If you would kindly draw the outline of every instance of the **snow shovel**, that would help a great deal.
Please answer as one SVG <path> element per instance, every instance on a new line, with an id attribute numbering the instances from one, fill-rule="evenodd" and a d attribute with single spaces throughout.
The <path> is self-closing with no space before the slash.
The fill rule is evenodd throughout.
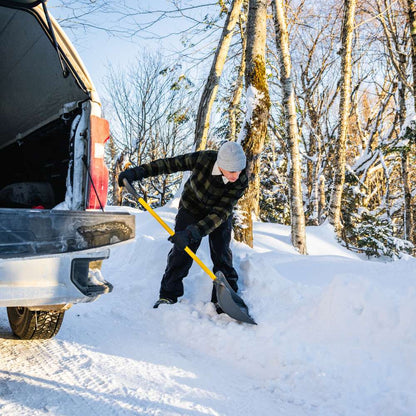
<path id="1" fill-rule="evenodd" d="M 256 325 L 256 323 L 250 316 L 248 312 L 248 308 L 244 302 L 235 292 L 230 286 L 222 272 L 213 273 L 196 255 L 188 246 L 184 249 L 188 255 L 204 270 L 213 281 L 216 291 L 218 303 L 222 310 L 231 317 L 239 321 Z M 129 193 L 133 195 L 138 201 L 159 223 L 172 237 L 175 233 L 146 202 L 138 194 L 131 184 L 125 179 L 123 181 L 125 186 Z"/>

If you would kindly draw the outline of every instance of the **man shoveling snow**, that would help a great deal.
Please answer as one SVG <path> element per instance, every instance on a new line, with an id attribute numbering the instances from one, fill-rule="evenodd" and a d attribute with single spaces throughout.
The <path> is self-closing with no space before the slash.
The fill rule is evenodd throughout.
<path id="1" fill-rule="evenodd" d="M 161 159 L 123 171 L 119 176 L 119 185 L 123 187 L 125 178 L 129 183 L 162 174 L 169 174 L 181 171 L 192 171 L 191 175 L 184 186 L 179 205 L 179 209 L 175 221 L 175 233 L 169 239 L 174 245 L 168 255 L 167 264 L 161 283 L 159 298 L 153 308 L 157 308 L 160 304 L 174 304 L 184 293 L 183 280 L 187 275 L 192 264 L 192 258 L 183 250 L 188 246 L 193 252 L 197 251 L 203 237 L 208 235 L 210 250 L 214 273 L 222 272 L 233 290 L 238 291 L 238 275 L 232 264 L 232 253 L 230 247 L 232 224 L 232 209 L 248 187 L 248 180 L 246 170 L 246 157 L 240 144 L 233 142 L 225 142 L 220 148 L 218 152 L 210 150 L 191 153 L 171 158 Z M 216 305 L 217 311 L 222 312 L 217 303 L 216 291 L 214 286 L 210 300 Z"/>

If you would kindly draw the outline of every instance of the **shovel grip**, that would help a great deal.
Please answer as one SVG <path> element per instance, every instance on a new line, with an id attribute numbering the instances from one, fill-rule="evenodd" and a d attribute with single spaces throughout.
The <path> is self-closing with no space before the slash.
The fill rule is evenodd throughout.
<path id="1" fill-rule="evenodd" d="M 162 220 L 162 219 L 150 206 L 149 204 L 140 197 L 139 196 L 138 200 L 141 205 L 151 214 L 168 233 L 172 236 L 176 233 Z M 187 245 L 184 250 L 209 276 L 213 280 L 217 279 L 213 273 L 196 255 Z"/>
<path id="2" fill-rule="evenodd" d="M 135 196 L 140 204 L 150 213 L 172 237 L 175 233 L 162 219 L 151 207 L 144 199 L 140 197 L 134 189 L 128 182 L 125 178 L 124 182 L 129 192 Z M 201 261 L 191 249 L 187 246 L 184 250 L 208 275 L 214 281 L 216 278 L 215 274 Z"/>

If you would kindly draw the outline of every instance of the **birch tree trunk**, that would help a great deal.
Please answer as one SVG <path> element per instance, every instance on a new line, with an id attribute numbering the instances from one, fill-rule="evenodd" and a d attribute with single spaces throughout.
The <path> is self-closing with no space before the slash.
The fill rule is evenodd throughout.
<path id="1" fill-rule="evenodd" d="M 404 200 L 404 207 L 403 211 L 404 217 L 404 227 L 403 238 L 410 241 L 414 242 L 412 238 L 414 234 L 414 221 L 411 201 L 412 199 L 412 194 L 411 190 L 410 179 L 409 152 L 405 151 L 401 153 L 402 175 L 403 184 Z"/>
<path id="2" fill-rule="evenodd" d="M 408 17 L 410 29 L 411 39 L 411 55 L 412 59 L 413 77 L 413 88 L 414 108 L 416 113 L 416 5 L 414 0 L 407 0 L 408 8 Z"/>
<path id="3" fill-rule="evenodd" d="M 235 27 L 239 17 L 243 0 L 234 0 L 230 7 L 216 52 L 214 58 L 207 81 L 204 88 L 199 105 L 196 122 L 195 133 L 195 150 L 205 150 L 208 133 L 212 107 L 216 97 L 221 76 L 224 66 Z"/>
<path id="4" fill-rule="evenodd" d="M 299 134 L 296 114 L 296 110 L 294 92 L 291 69 L 291 59 L 289 49 L 289 41 L 287 28 L 286 15 L 283 4 L 283 0 L 273 0 L 273 9 L 277 48 L 279 54 L 280 60 L 281 81 L 283 92 L 283 108 L 285 120 L 285 126 L 288 139 L 288 145 L 290 157 L 290 162 L 288 166 L 290 196 L 291 218 L 291 238 L 293 246 L 302 254 L 307 254 L 306 241 L 305 218 L 303 206 L 303 199 L 301 183 L 301 174 L 299 144 Z"/>
<path id="5" fill-rule="evenodd" d="M 229 128 L 227 136 L 227 140 L 235 141 L 237 137 L 236 130 L 237 132 L 237 113 L 241 99 L 243 88 L 244 77 L 245 69 L 245 62 L 246 40 L 246 36 L 242 29 L 242 23 L 240 20 L 240 31 L 242 39 L 242 48 L 241 63 L 239 68 L 231 101 L 228 109 L 229 123 Z"/>
<path id="6" fill-rule="evenodd" d="M 259 209 L 260 178 L 259 174 L 260 168 L 260 156 L 263 149 L 267 131 L 270 103 L 268 88 L 266 77 L 265 54 L 266 44 L 267 0 L 250 0 L 248 13 L 247 34 L 246 63 L 245 80 L 247 100 L 247 110 L 245 123 L 239 138 L 247 157 L 247 169 L 249 181 L 249 187 L 239 204 L 239 209 L 241 214 L 240 223 L 235 228 L 235 237 L 238 241 L 246 243 L 251 247 L 253 246 L 253 216 L 258 215 Z"/>
<path id="7" fill-rule="evenodd" d="M 117 157 L 118 152 L 114 142 L 114 138 L 110 135 L 108 142 L 108 148 L 111 164 L 111 168 L 109 171 L 109 180 L 112 186 L 113 195 L 112 196 L 112 204 L 116 206 L 122 206 L 122 190 L 118 184 L 118 177 L 120 173 L 123 169 L 122 162 L 124 158 L 123 152 Z"/>
<path id="8" fill-rule="evenodd" d="M 113 192 L 113 205 L 117 206 L 121 206 L 123 201 L 123 194 L 122 189 L 118 184 L 118 175 L 122 172 L 123 168 L 122 164 L 121 163 L 121 158 L 116 161 L 114 168 L 114 173 L 112 178 Z"/>
<path id="9" fill-rule="evenodd" d="M 411 39 L 411 54 L 413 74 L 413 95 L 414 109 L 416 114 L 416 5 L 414 0 L 408 0 L 408 16 L 410 29 Z M 412 205 L 411 203 L 412 197 L 409 177 L 407 177 L 404 183 L 409 185 L 408 188 L 408 193 L 404 194 L 408 196 L 409 211 L 410 215 L 409 222 L 409 228 L 408 230 L 409 234 L 410 240 L 416 247 L 416 227 L 414 223 L 415 219 L 413 215 Z M 408 166 L 408 161 L 409 157 L 408 155 L 406 166 Z"/>
<path id="10" fill-rule="evenodd" d="M 323 217 L 326 206 L 325 187 L 325 178 L 322 174 L 319 178 L 318 183 L 318 193 L 319 197 L 318 210 L 318 224 L 319 226 L 322 222 Z"/>
<path id="11" fill-rule="evenodd" d="M 339 114 L 339 121 L 338 138 L 335 146 L 334 173 L 334 181 L 331 196 L 329 215 L 330 222 L 335 228 L 336 231 L 340 236 L 342 227 L 341 220 L 341 201 L 345 179 L 346 159 L 346 140 L 348 125 L 348 120 L 351 104 L 351 85 L 352 63 L 352 41 L 353 35 L 356 0 L 344 0 L 344 8 L 343 27 L 341 35 L 342 36 L 341 57 L 341 80 Z"/>
<path id="12" fill-rule="evenodd" d="M 402 176 L 404 200 L 403 215 L 403 238 L 413 242 L 414 223 L 412 201 L 412 192 L 410 178 L 410 168 L 409 157 L 410 149 L 404 147 L 401 152 L 401 160 Z M 406 86 L 401 82 L 398 90 L 399 110 L 399 122 L 400 130 L 402 130 L 407 118 L 406 95 Z M 400 54 L 400 62 L 404 67 L 406 60 L 405 54 Z"/>
<path id="13" fill-rule="evenodd" d="M 390 61 L 396 72 L 396 76 L 399 81 L 391 92 L 392 96 L 397 91 L 397 96 L 399 109 L 396 116 L 398 127 L 398 131 L 403 131 L 407 116 L 406 93 L 408 89 L 412 92 L 414 105 L 416 110 L 416 23 L 416 6 L 413 0 L 408 0 L 406 13 L 410 29 L 410 55 L 408 52 L 408 32 L 398 35 L 395 17 L 388 9 L 379 18 L 383 28 L 388 49 Z M 401 174 L 402 188 L 404 197 L 403 212 L 403 238 L 415 243 L 415 228 L 412 202 L 411 175 L 412 167 L 410 162 L 412 149 L 411 147 L 403 146 L 400 152 L 401 164 Z M 409 83 L 409 75 L 406 70 L 410 57 L 413 70 L 413 84 Z M 383 10 L 382 5 L 378 1 L 377 4 L 379 13 Z M 404 2 L 402 7 L 406 8 Z"/>

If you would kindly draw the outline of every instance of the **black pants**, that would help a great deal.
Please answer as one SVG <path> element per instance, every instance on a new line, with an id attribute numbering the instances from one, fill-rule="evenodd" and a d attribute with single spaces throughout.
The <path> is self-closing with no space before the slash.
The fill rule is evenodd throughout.
<path id="1" fill-rule="evenodd" d="M 231 215 L 226 221 L 209 234 L 209 241 L 211 258 L 214 266 L 213 269 L 214 274 L 218 271 L 222 272 L 233 289 L 237 292 L 238 288 L 237 283 L 238 277 L 237 273 L 232 264 L 232 253 L 230 247 L 232 223 L 231 225 Z M 168 256 L 167 266 L 161 282 L 160 295 L 161 298 L 168 298 L 177 301 L 177 298 L 182 296 L 184 292 L 183 284 L 183 280 L 187 275 L 192 264 L 193 260 L 185 251 L 173 246 Z M 197 220 L 185 208 L 180 208 L 176 217 L 175 227 L 175 231 L 180 231 L 185 229 L 188 225 L 197 223 Z M 189 246 L 192 251 L 196 252 L 201 242 L 201 240 Z M 215 288 L 213 288 L 211 299 L 212 302 L 217 302 Z"/>

